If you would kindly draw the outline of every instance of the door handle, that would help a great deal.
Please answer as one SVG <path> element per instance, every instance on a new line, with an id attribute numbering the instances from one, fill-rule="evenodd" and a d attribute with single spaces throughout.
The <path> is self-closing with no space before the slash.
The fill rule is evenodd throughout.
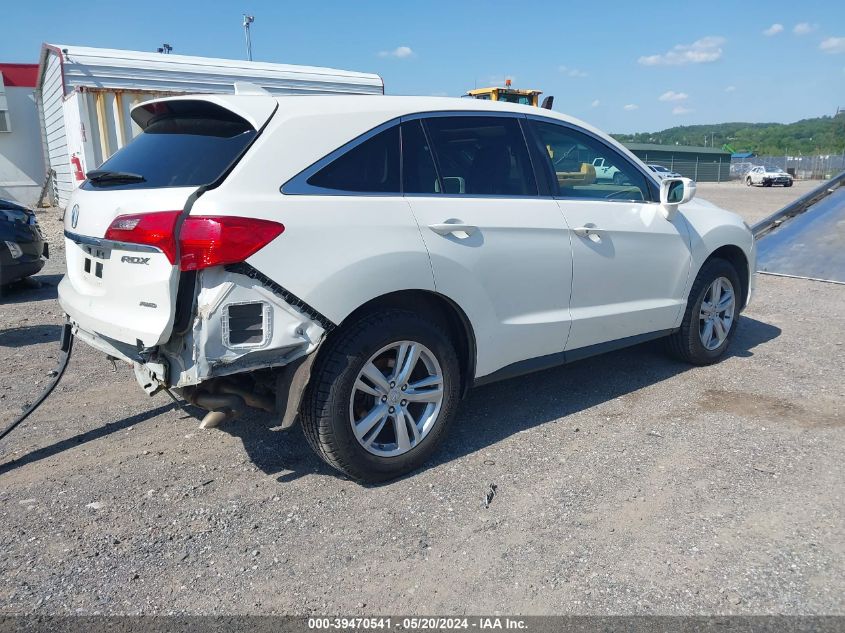
<path id="1" fill-rule="evenodd" d="M 447 235 L 451 234 L 460 239 L 465 239 L 478 230 L 478 226 L 469 225 L 464 223 L 459 220 L 447 220 L 447 222 L 431 224 L 427 226 L 434 232 L 440 235 Z"/>
<path id="2" fill-rule="evenodd" d="M 600 236 L 602 230 L 594 226 L 582 226 L 582 227 L 573 228 L 573 232 L 577 235 L 581 237 L 589 237 L 593 235 Z"/>

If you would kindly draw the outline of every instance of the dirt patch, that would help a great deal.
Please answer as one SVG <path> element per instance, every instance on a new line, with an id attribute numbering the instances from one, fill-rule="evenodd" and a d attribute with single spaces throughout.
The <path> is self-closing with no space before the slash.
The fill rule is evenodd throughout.
<path id="1" fill-rule="evenodd" d="M 711 411 L 715 409 L 736 416 L 753 418 L 769 422 L 778 422 L 797 425 L 803 427 L 839 427 L 845 425 L 845 414 L 841 409 L 841 402 L 815 398 L 812 403 L 813 409 L 807 408 L 795 402 L 769 395 L 756 394 L 739 391 L 726 391 L 710 389 L 705 391 L 697 403 L 700 408 Z"/>

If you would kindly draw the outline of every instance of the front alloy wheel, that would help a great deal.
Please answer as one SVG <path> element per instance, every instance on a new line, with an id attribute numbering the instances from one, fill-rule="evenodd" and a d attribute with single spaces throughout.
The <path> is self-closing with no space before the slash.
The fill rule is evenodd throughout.
<path id="1" fill-rule="evenodd" d="M 714 350 L 720 347 L 727 338 L 733 324 L 735 308 L 735 295 L 733 285 L 726 277 L 720 277 L 712 282 L 701 304 L 699 318 L 699 336 L 704 347 L 708 350 Z"/>
<path id="2" fill-rule="evenodd" d="M 707 261 L 700 270 L 692 286 L 680 328 L 667 338 L 668 350 L 678 358 L 696 365 L 705 365 L 717 362 L 726 352 L 736 329 L 741 303 L 742 290 L 738 272 L 732 263 L 720 258 L 714 258 Z"/>

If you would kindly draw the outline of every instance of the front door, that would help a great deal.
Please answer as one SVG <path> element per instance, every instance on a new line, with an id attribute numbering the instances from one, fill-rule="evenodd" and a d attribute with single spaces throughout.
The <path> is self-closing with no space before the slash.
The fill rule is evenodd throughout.
<path id="1" fill-rule="evenodd" d="M 685 303 L 684 293 L 691 262 L 687 224 L 680 213 L 671 222 L 665 218 L 644 173 L 629 160 L 602 140 L 586 132 L 561 124 L 532 120 L 531 125 L 537 139 L 538 153 L 548 159 L 558 191 L 558 203 L 572 232 L 573 277 L 570 306 L 572 326 L 566 347 L 567 351 L 674 328 Z M 617 175 L 611 183 L 597 179 L 591 167 L 598 158 L 604 158 L 603 164 L 614 168 Z"/>

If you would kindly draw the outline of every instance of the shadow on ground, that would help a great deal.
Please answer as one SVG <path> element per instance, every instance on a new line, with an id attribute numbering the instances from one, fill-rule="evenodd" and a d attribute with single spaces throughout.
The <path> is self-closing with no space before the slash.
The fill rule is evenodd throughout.
<path id="1" fill-rule="evenodd" d="M 0 304 L 12 304 L 57 299 L 57 286 L 64 275 L 58 274 L 42 274 L 18 281 L 0 287 Z"/>
<path id="2" fill-rule="evenodd" d="M 479 451 L 523 430 L 550 422 L 653 385 L 694 368 L 666 357 L 658 341 L 584 360 L 568 365 L 474 389 L 462 404 L 446 440 L 425 468 L 445 463 Z M 283 431 L 275 427 L 275 420 L 269 414 L 249 413 L 224 425 L 220 430 L 241 439 L 248 455 L 257 468 L 269 475 L 281 474 L 277 481 L 288 482 L 308 474 L 338 475 L 311 452 L 299 428 Z M 112 433 L 143 422 L 173 409 L 175 404 L 167 404 L 61 441 L 0 465 L 0 475 L 19 467 L 54 455 L 85 442 L 95 441 Z M 741 321 L 731 347 L 730 356 L 752 357 L 754 348 L 779 336 L 781 329 L 745 316 Z M 185 409 L 199 421 L 204 413 L 192 406 Z"/>
<path id="3" fill-rule="evenodd" d="M 42 324 L 43 325 L 26 326 L 4 330 L 0 330 L 0 347 L 20 347 L 54 341 L 58 342 L 61 336 L 62 327 L 58 325 Z"/>

